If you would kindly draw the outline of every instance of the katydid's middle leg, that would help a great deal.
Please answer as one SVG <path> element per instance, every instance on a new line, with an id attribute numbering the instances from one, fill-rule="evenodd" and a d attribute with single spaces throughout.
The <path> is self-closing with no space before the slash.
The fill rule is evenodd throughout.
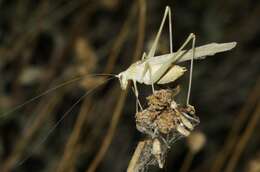
<path id="1" fill-rule="evenodd" d="M 152 70 L 150 65 L 149 64 L 148 62 L 147 65 L 146 63 L 149 73 L 150 81 L 152 81 Z M 154 88 L 154 82 L 151 82 L 152 90 L 154 94 L 155 89 Z"/>

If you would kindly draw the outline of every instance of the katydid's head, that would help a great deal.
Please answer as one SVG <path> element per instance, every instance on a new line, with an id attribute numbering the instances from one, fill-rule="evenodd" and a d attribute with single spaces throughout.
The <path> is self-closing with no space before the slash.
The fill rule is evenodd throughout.
<path id="1" fill-rule="evenodd" d="M 121 88 L 124 90 L 126 90 L 128 83 L 128 82 L 125 72 L 123 72 L 119 73 L 118 75 L 115 76 L 118 77 L 118 78 L 120 82 Z"/>

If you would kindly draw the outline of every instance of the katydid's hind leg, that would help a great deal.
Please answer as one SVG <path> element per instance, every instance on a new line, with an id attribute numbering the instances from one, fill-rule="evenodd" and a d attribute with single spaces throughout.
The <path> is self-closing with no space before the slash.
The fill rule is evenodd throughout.
<path id="1" fill-rule="evenodd" d="M 189 80 L 188 92 L 187 94 L 186 105 L 188 106 L 189 104 L 191 92 L 192 81 L 193 71 L 193 65 L 195 54 L 195 47 L 196 37 L 193 33 L 192 46 L 192 58 L 190 64 Z"/>
<path id="2" fill-rule="evenodd" d="M 175 62 L 180 58 L 183 56 L 180 56 L 181 51 L 185 48 L 190 41 L 193 40 L 193 44 L 195 44 L 195 35 L 192 33 L 191 33 L 180 48 L 178 50 L 175 54 L 175 56 L 164 64 L 154 73 L 153 74 L 152 81 L 150 82 L 156 83 L 162 76 L 173 64 Z M 193 48 L 194 50 L 195 53 L 195 48 Z"/>
<path id="3" fill-rule="evenodd" d="M 168 12 L 169 16 L 169 34 L 170 40 L 169 38 L 170 48 L 170 53 L 173 53 L 173 47 L 172 42 L 173 44 L 172 35 L 172 22 L 171 11 L 170 7 L 169 7 L 167 5 L 166 9 L 168 7 L 169 8 L 169 13 Z"/>
<path id="4" fill-rule="evenodd" d="M 158 70 L 158 74 L 156 73 L 153 77 L 155 81 L 154 81 L 155 83 L 161 76 L 163 71 L 168 69 L 171 65 L 173 63 L 180 58 L 182 56 L 178 57 L 180 53 L 189 42 L 192 41 L 192 57 L 191 61 L 190 70 L 189 83 L 187 97 L 186 105 L 189 105 L 189 101 L 191 92 L 192 76 L 193 72 L 193 63 L 195 55 L 195 45 L 196 37 L 194 33 L 190 33 L 190 34 L 183 44 L 178 50 L 175 54 L 176 54 L 175 56 L 176 58 L 171 59 L 174 61 L 169 61 L 168 63 L 164 65 Z M 156 78 L 157 80 L 155 80 Z"/>
<path id="5" fill-rule="evenodd" d="M 170 51 L 172 54 L 172 29 L 171 14 L 171 10 L 169 6 L 167 6 L 165 10 L 163 18 L 158 32 L 156 36 L 152 46 L 149 52 L 147 57 L 145 58 L 150 58 L 154 56 L 158 43 L 159 39 L 161 35 L 162 30 L 165 23 L 165 21 L 167 17 L 168 14 L 169 18 L 169 26 L 170 42 Z"/>

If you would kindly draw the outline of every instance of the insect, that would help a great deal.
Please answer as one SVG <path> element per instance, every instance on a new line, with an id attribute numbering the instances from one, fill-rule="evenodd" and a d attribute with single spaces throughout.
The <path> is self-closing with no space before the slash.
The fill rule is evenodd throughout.
<path id="1" fill-rule="evenodd" d="M 133 81 L 133 86 L 135 95 L 140 108 L 142 109 L 141 105 L 138 99 L 139 92 L 137 86 L 137 82 L 142 84 L 151 85 L 154 93 L 154 84 L 164 84 L 172 82 L 182 76 L 187 69 L 176 64 L 186 61 L 191 60 L 189 87 L 187 99 L 187 106 L 189 103 L 189 98 L 192 78 L 193 60 L 203 59 L 207 56 L 211 56 L 217 53 L 228 51 L 232 49 L 236 46 L 236 42 L 222 43 L 212 43 L 197 47 L 195 47 L 196 36 L 192 33 L 189 35 L 183 44 L 178 50 L 177 52 L 173 52 L 172 39 L 172 32 L 171 11 L 170 7 L 166 6 L 163 18 L 156 36 L 151 48 L 147 55 L 144 51 L 141 59 L 131 65 L 125 70 L 116 75 L 114 74 L 95 74 L 84 76 L 80 76 L 55 86 L 32 98 L 19 105 L 10 111 L 6 113 L 1 115 L 0 117 L 6 116 L 21 108 L 27 104 L 51 92 L 69 84 L 79 80 L 84 77 L 93 76 L 112 76 L 112 78 L 109 78 L 103 82 L 99 85 L 97 87 L 109 81 L 114 78 L 118 78 L 121 87 L 124 91 L 128 85 L 128 81 Z M 155 56 L 155 52 L 167 17 L 168 15 L 169 22 L 169 33 L 170 53 L 162 55 Z M 192 49 L 188 50 L 183 50 L 191 40 L 192 42 Z M 87 92 L 84 97 L 93 91 L 96 87 Z"/>
<path id="2" fill-rule="evenodd" d="M 135 95 L 137 99 L 139 94 L 136 83 L 143 83 L 147 85 L 151 85 L 154 93 L 154 84 L 164 84 L 169 83 L 174 81 L 184 74 L 187 68 L 176 65 L 176 63 L 185 62 L 183 61 L 191 60 L 189 87 L 187 99 L 187 106 L 189 103 L 189 99 L 191 84 L 192 77 L 193 59 L 202 59 L 206 56 L 210 56 L 220 52 L 228 51 L 236 46 L 236 42 L 224 43 L 219 44 L 217 43 L 212 43 L 204 45 L 205 46 L 195 47 L 195 42 L 196 38 L 195 34 L 191 33 L 177 52 L 173 52 L 172 47 L 172 30 L 171 15 L 171 11 L 168 5 L 165 10 L 164 14 L 159 30 L 157 34 L 150 50 L 148 54 L 143 53 L 142 59 L 136 62 L 131 65 L 124 71 L 115 76 L 120 80 L 121 89 L 125 90 L 128 85 L 128 81 L 133 81 Z M 170 53 L 158 56 L 154 56 L 162 30 L 166 20 L 168 15 L 169 22 L 170 48 Z M 192 40 L 192 50 L 184 50 L 184 49 Z M 142 108 L 139 102 L 140 109 Z"/>

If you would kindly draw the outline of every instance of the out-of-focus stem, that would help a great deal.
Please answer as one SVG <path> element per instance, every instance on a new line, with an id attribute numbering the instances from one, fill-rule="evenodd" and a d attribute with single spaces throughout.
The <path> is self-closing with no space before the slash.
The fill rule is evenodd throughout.
<path id="1" fill-rule="evenodd" d="M 234 171 L 237 164 L 241 155 L 243 152 L 246 146 L 256 127 L 258 122 L 259 122 L 260 112 L 260 102 L 259 100 L 255 111 L 252 115 L 250 120 L 246 128 L 239 141 L 235 147 L 235 149 L 227 165 L 225 172 L 232 172 Z"/>
<path id="2" fill-rule="evenodd" d="M 260 79 L 258 79 L 256 84 L 252 91 L 251 92 L 248 99 L 247 99 L 245 104 L 242 108 L 237 116 L 238 116 L 234 122 L 232 128 L 227 137 L 226 142 L 223 147 L 221 151 L 218 153 L 214 162 L 211 169 L 211 172 L 220 172 L 220 171 L 222 168 L 228 157 L 231 153 L 236 142 L 238 138 L 238 134 L 245 121 L 248 117 L 249 115 L 249 111 L 253 108 L 259 97 L 260 91 L 259 92 L 260 84 Z"/>
<path id="3" fill-rule="evenodd" d="M 192 161 L 194 157 L 194 152 L 190 151 L 186 154 L 186 156 L 180 170 L 180 172 L 188 172 L 189 169 L 192 163 Z"/>

